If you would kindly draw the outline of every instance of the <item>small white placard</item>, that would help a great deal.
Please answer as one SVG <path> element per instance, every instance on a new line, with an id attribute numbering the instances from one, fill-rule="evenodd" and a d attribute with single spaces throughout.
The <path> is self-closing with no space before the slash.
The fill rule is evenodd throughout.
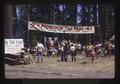
<path id="1" fill-rule="evenodd" d="M 24 44 L 23 39 L 5 39 L 5 54 L 15 54 L 20 53 L 22 48 L 24 48 Z"/>

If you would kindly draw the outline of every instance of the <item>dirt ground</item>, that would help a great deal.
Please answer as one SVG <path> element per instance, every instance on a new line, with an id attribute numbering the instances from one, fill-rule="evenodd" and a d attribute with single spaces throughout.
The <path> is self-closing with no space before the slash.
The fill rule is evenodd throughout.
<path id="1" fill-rule="evenodd" d="M 71 60 L 71 56 L 68 56 L 68 62 L 62 62 L 60 61 L 60 57 L 53 57 L 47 58 L 49 57 L 44 57 L 44 59 L 43 63 L 36 63 L 36 59 L 34 58 L 33 60 L 35 64 L 21 65 L 9 66 L 11 65 L 5 64 L 5 75 L 6 79 L 67 79 L 65 78 L 69 79 L 73 78 L 78 79 L 83 78 L 87 78 L 91 79 L 92 78 L 96 79 L 100 78 L 109 79 L 114 78 L 115 70 L 114 56 L 108 57 L 101 57 L 97 59 L 92 63 L 90 59 L 92 58 L 88 58 L 83 55 L 79 55 L 77 56 L 77 60 L 76 62 L 72 62 Z"/>

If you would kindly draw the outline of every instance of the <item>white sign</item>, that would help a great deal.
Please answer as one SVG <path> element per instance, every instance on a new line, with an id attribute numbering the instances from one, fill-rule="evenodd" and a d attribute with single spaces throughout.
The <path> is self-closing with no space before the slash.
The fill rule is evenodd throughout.
<path id="1" fill-rule="evenodd" d="M 24 44 L 23 39 L 5 39 L 5 54 L 15 54 L 20 53 L 22 48 L 24 48 Z"/>

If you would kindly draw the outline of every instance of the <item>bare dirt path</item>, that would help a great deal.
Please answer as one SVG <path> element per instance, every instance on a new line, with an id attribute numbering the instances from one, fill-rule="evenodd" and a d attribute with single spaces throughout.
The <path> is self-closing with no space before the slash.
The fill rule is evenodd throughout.
<path id="1" fill-rule="evenodd" d="M 90 58 L 86 58 L 85 56 L 79 55 L 81 56 L 77 56 L 77 61 L 72 63 L 70 55 L 68 58 L 68 62 L 62 62 L 60 61 L 60 57 L 52 57 L 50 58 L 44 57 L 44 62 L 42 63 L 38 63 L 26 65 L 18 65 L 12 66 L 5 64 L 5 77 L 8 79 L 33 79 L 31 78 L 36 79 L 44 79 L 48 78 L 52 79 L 61 78 L 65 79 L 66 78 L 114 78 L 114 56 L 110 57 L 101 57 L 98 59 L 96 59 L 94 63 L 91 63 L 91 62 Z M 34 61 L 35 63 L 35 60 Z"/>

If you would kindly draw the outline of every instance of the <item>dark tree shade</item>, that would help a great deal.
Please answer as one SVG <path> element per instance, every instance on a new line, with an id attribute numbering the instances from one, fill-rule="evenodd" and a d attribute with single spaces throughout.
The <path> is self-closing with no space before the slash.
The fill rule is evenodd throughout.
<path id="1" fill-rule="evenodd" d="M 12 28 L 10 28 L 12 33 L 13 32 L 14 32 L 13 35 L 15 38 L 24 38 L 25 41 L 27 41 L 27 28 L 29 19 L 31 21 L 47 23 L 51 24 L 66 25 L 75 25 L 86 26 L 91 25 L 95 26 L 95 34 L 86 36 L 87 35 L 79 35 L 75 36 L 74 41 L 75 39 L 84 40 L 84 42 L 94 40 L 98 41 L 102 41 L 104 42 L 105 40 L 110 38 L 114 33 L 114 22 L 113 7 L 110 5 L 98 4 L 77 4 L 79 3 L 74 4 L 58 3 L 51 3 L 39 4 L 35 4 L 29 3 L 31 4 L 20 4 L 22 5 L 13 4 L 12 11 L 13 9 L 13 16 L 12 15 L 9 17 L 13 17 L 13 30 L 12 32 Z M 38 37 L 41 35 L 38 34 L 34 34 Z M 41 38 L 37 38 L 35 39 L 40 39 L 43 37 L 42 35 Z M 73 35 L 68 35 L 69 37 Z M 35 37 L 32 37 L 30 38 L 34 38 Z M 10 21 L 12 21 L 11 18 Z M 74 35 L 73 36 L 74 38 Z"/>

